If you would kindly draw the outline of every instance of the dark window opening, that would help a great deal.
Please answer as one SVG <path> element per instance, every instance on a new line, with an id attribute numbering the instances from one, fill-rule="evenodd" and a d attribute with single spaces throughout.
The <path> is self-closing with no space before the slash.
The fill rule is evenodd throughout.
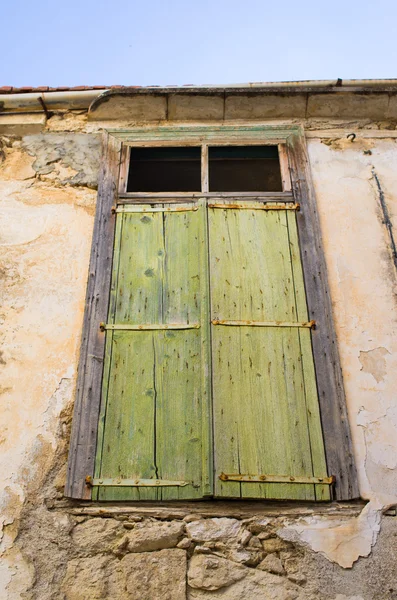
<path id="1" fill-rule="evenodd" d="M 127 192 L 201 192 L 201 147 L 162 147 L 160 148 L 131 148 Z"/>
<path id="2" fill-rule="evenodd" d="M 225 147 L 209 147 L 209 192 L 271 192 L 282 191 L 282 184 L 278 151 L 277 146 L 229 146 Z"/>

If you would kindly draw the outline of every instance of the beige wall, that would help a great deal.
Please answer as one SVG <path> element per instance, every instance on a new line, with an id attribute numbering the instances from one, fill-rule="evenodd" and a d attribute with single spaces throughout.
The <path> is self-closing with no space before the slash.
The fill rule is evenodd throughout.
<path id="1" fill-rule="evenodd" d="M 0 249 L 2 290 L 1 315 L 2 325 L 1 368 L 0 491 L 3 534 L 1 545 L 4 556 L 0 566 L 0 598 L 70 598 L 55 585 L 43 591 L 43 581 L 36 583 L 46 561 L 28 534 L 38 522 L 43 539 L 66 538 L 78 521 L 71 521 L 70 511 L 48 510 L 62 497 L 81 328 L 96 192 L 92 189 L 98 166 L 98 138 L 94 135 L 100 124 L 88 126 L 83 116 L 71 113 L 62 118 L 55 116 L 47 123 L 46 135 L 21 138 L 1 137 L 0 192 Z M 321 223 L 352 434 L 362 497 L 371 501 L 359 517 L 312 515 L 282 521 L 280 537 L 347 567 L 361 555 L 368 555 L 378 535 L 382 508 L 397 503 L 397 318 L 396 291 L 397 273 L 392 261 L 389 236 L 383 220 L 374 171 L 379 180 L 392 221 L 397 218 L 397 146 L 395 138 L 361 138 L 359 132 L 354 143 L 334 134 L 334 139 L 309 138 L 308 148 Z M 76 559 L 73 553 L 54 548 L 60 566 Z M 81 595 L 74 598 L 101 598 L 107 595 Z M 338 597 L 334 589 L 324 598 Z M 190 597 L 212 597 L 208 592 Z"/>

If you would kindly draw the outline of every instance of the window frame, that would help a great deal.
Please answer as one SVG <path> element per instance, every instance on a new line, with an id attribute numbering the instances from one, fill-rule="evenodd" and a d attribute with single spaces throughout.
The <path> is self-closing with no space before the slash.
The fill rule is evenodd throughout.
<path id="1" fill-rule="evenodd" d="M 65 493 L 69 498 L 91 499 L 90 479 L 94 474 L 97 434 L 100 410 L 102 377 L 105 351 L 105 333 L 100 331 L 100 323 L 106 321 L 109 303 L 116 215 L 114 209 L 118 202 L 127 199 L 147 203 L 149 197 L 162 202 L 178 198 L 186 202 L 187 198 L 208 197 L 245 197 L 256 198 L 293 196 L 294 201 L 300 204 L 300 210 L 297 214 L 297 224 L 309 317 L 316 321 L 317 327 L 312 333 L 312 344 L 328 474 L 335 476 L 334 500 L 348 500 L 360 497 L 347 413 L 345 394 L 328 287 L 326 262 L 322 246 L 321 233 L 303 128 L 299 126 L 229 126 L 165 126 L 124 130 L 109 130 L 103 133 L 103 149 L 87 289 L 76 393 Z M 202 191 L 172 193 L 126 192 L 130 146 L 202 146 Z M 237 145 L 267 145 L 278 145 L 283 192 L 208 192 L 208 146 Z"/>

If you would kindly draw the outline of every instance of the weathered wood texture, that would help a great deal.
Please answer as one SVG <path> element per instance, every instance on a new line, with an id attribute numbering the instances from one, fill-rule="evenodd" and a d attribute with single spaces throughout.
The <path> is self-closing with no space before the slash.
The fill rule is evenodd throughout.
<path id="1" fill-rule="evenodd" d="M 212 325 L 212 361 L 215 447 L 215 496 L 312 500 L 329 498 L 329 487 L 321 485 L 284 483 L 242 483 L 219 480 L 220 473 L 323 477 L 327 476 L 319 413 L 309 329 L 293 327 L 257 327 Z M 307 321 L 306 301 L 297 243 L 295 216 L 287 211 L 229 210 L 216 210 L 209 208 L 211 305 L 212 320 L 273 321 L 290 322 Z"/>
<path id="2" fill-rule="evenodd" d="M 85 477 L 94 475 L 94 467 L 104 352 L 105 334 L 99 331 L 99 323 L 105 320 L 108 312 L 109 294 L 112 266 L 115 216 L 110 210 L 116 199 L 120 160 L 121 142 L 108 134 L 103 135 L 103 145 L 102 167 L 99 180 L 97 206 L 89 270 L 87 293 L 78 374 L 76 397 L 71 438 L 65 494 L 70 497 L 90 499 L 92 491 L 85 484 Z"/>
<path id="3" fill-rule="evenodd" d="M 134 487 L 121 489 L 112 486 L 95 489 L 95 496 L 101 500 L 158 500 L 202 498 L 208 491 L 209 481 L 208 420 L 209 416 L 207 387 L 208 343 L 205 332 L 208 315 L 206 293 L 207 249 L 200 247 L 206 244 L 202 209 L 197 211 L 132 213 L 117 214 L 117 230 L 109 318 L 109 323 L 132 324 L 202 323 L 203 327 L 180 330 L 144 330 L 108 331 L 96 469 L 96 478 L 111 478 L 175 480 L 189 482 L 184 487 Z"/>
<path id="4" fill-rule="evenodd" d="M 321 232 L 303 132 L 298 132 L 289 137 L 287 141 L 291 177 L 295 200 L 300 203 L 301 209 L 297 216 L 299 238 L 309 313 L 309 318 L 315 320 L 317 325 L 316 330 L 312 332 L 312 341 L 322 425 L 324 437 L 328 472 L 336 477 L 335 496 L 337 500 L 347 500 L 359 497 L 358 481 L 355 467 L 348 421 L 343 381 L 333 320 L 332 309 L 327 278 L 327 270 L 322 245 Z"/>

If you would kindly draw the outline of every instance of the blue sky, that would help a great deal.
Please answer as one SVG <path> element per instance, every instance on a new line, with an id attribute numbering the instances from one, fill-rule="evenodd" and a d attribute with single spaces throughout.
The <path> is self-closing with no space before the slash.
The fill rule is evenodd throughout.
<path id="1" fill-rule="evenodd" d="M 328 2 L 305 0 L 211 0 L 116 0 L 112 2 L 87 0 L 60 2 L 14 0 L 3 4 L 1 13 L 1 40 L 0 85 L 27 86 L 120 85 L 152 85 L 221 83 L 348 78 L 397 78 L 397 2 L 393 0 L 333 0 Z"/>

